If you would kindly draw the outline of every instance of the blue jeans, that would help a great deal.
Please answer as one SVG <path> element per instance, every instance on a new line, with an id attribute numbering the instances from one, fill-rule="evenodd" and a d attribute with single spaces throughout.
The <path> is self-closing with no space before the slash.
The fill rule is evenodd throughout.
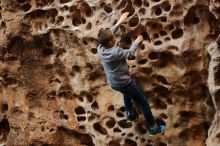
<path id="1" fill-rule="evenodd" d="M 152 113 L 148 102 L 146 97 L 145 96 L 143 92 L 136 84 L 136 83 L 133 82 L 128 85 L 124 87 L 113 87 L 111 88 L 117 91 L 118 91 L 123 94 L 124 98 L 125 109 L 128 110 L 126 111 L 132 110 L 132 100 L 136 102 L 138 106 L 140 106 L 141 111 L 142 111 L 144 116 L 147 123 L 147 126 L 148 128 L 153 126 L 155 125 L 155 121 Z"/>

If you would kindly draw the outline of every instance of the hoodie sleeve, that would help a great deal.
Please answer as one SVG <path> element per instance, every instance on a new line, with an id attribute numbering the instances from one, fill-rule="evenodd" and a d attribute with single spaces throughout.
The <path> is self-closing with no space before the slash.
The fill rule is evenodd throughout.
<path id="1" fill-rule="evenodd" d="M 119 27 L 120 26 L 113 25 L 115 26 L 111 27 L 111 31 L 114 33 L 116 33 Z"/>
<path id="2" fill-rule="evenodd" d="M 115 54 L 115 58 L 118 59 L 127 59 L 133 57 L 137 48 L 138 48 L 138 44 L 135 42 L 134 41 L 129 49 L 125 49 L 119 48 L 114 50 L 116 50 Z"/>

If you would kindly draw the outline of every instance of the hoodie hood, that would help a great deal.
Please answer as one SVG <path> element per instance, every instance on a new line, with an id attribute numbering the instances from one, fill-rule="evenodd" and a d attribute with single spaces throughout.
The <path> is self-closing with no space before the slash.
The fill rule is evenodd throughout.
<path id="1" fill-rule="evenodd" d="M 110 62 L 115 60 L 115 58 L 114 54 L 116 50 L 115 47 L 107 48 L 109 49 L 104 49 L 104 47 L 100 45 L 97 47 L 98 53 L 104 62 Z"/>

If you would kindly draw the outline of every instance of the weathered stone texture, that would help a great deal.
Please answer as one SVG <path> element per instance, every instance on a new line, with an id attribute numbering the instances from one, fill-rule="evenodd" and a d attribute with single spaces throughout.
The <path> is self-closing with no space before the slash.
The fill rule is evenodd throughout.
<path id="1" fill-rule="evenodd" d="M 0 145 L 48 145 L 129 146 L 206 146 L 220 146 L 220 115 L 220 43 L 219 34 L 220 0 L 101 0 L 1 0 L 0 5 Z M 143 44 L 137 51 L 134 58 L 128 61 L 130 71 L 133 79 L 143 90 L 158 121 L 166 124 L 167 130 L 164 134 L 153 137 L 148 136 L 143 116 L 138 108 L 139 118 L 136 122 L 128 123 L 125 119 L 125 111 L 121 94 L 111 89 L 106 80 L 101 61 L 97 53 L 97 34 L 102 28 L 109 28 L 115 23 L 122 13 L 127 11 L 130 13 L 128 22 L 122 24 L 116 35 L 118 46 L 127 49 L 138 35 L 142 34 L 144 38 Z"/>

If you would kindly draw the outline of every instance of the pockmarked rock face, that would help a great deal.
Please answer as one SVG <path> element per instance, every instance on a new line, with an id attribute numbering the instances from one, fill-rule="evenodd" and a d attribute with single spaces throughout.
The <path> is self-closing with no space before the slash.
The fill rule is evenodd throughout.
<path id="1" fill-rule="evenodd" d="M 122 0 L 93 0 L 0 0 L 0 7 L 0 145 L 47 145 L 130 146 L 213 146 L 220 145 L 219 131 L 220 127 L 219 119 L 220 107 L 220 60 L 219 18 L 220 14 L 219 8 L 220 4 L 219 0 Z M 108 28 L 114 25 L 122 13 L 129 11 L 129 20 L 121 25 L 116 35 L 118 45 L 127 50 L 136 37 L 141 34 L 144 38 L 143 43 L 136 52 L 135 57 L 127 61 L 132 78 L 142 89 L 149 102 L 157 122 L 166 124 L 168 130 L 163 134 L 152 137 L 148 137 L 145 121 L 139 107 L 135 107 L 139 115 L 138 121 L 132 122 L 127 122 L 122 95 L 112 89 L 107 83 L 101 60 L 97 53 L 97 36 L 100 30 Z"/>

